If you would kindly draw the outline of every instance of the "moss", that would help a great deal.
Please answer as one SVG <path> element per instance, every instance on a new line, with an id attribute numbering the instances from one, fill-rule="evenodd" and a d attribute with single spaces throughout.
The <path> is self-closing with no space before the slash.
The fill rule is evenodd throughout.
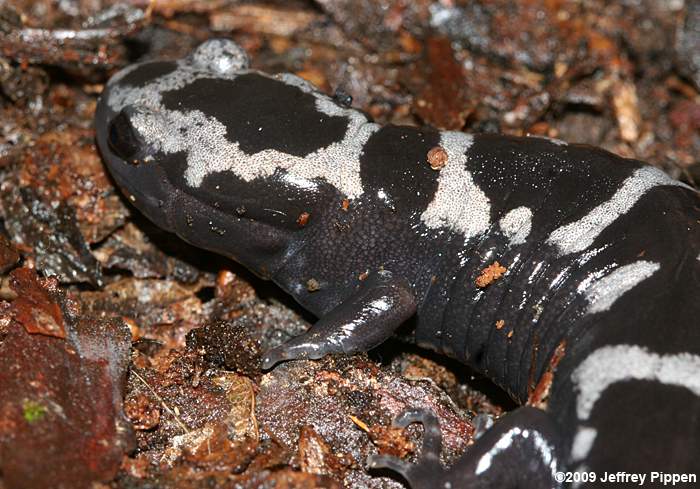
<path id="1" fill-rule="evenodd" d="M 34 401 L 25 400 L 23 404 L 23 416 L 25 420 L 29 423 L 34 423 L 40 420 L 45 416 L 46 412 L 46 408 L 42 405 Z"/>

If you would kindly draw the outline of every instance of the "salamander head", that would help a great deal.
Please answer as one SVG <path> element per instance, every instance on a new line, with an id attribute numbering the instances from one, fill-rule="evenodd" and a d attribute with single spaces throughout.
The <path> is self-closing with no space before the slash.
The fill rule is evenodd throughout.
<path id="1" fill-rule="evenodd" d="M 129 66 L 112 77 L 103 92 L 96 113 L 96 139 L 104 160 L 116 181 L 137 207 L 158 224 L 171 230 L 166 205 L 172 196 L 172 187 L 180 187 L 180 178 L 175 178 L 178 171 L 187 172 L 187 168 L 181 168 L 183 154 L 198 136 L 202 138 L 206 134 L 196 134 L 196 126 L 185 119 L 188 112 L 169 105 L 167 100 L 199 79 L 214 79 L 233 76 L 240 71 L 248 68 L 249 62 L 246 54 L 237 44 L 224 40 L 213 40 L 203 44 L 184 60 L 147 62 Z"/>
<path id="2" fill-rule="evenodd" d="M 115 75 L 106 86 L 96 112 L 97 143 L 105 161 L 115 180 L 136 206 L 158 225 L 197 245 L 232 257 L 262 275 L 267 275 L 272 258 L 288 253 L 291 236 L 301 232 L 300 216 L 314 215 L 335 187 L 328 185 L 328 153 L 343 138 L 352 122 L 361 123 L 355 111 L 339 107 L 309 84 L 292 75 L 269 76 L 249 69 L 248 55 L 236 44 L 227 40 L 209 40 L 182 60 L 148 62 L 129 66 Z"/>

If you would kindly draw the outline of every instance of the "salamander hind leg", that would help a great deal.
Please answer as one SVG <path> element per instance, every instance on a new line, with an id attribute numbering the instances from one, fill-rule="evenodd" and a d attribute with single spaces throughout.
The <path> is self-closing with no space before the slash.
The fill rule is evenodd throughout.
<path id="1" fill-rule="evenodd" d="M 404 428 L 415 422 L 420 422 L 424 428 L 423 444 L 421 453 L 417 463 L 413 464 L 393 456 L 383 455 L 373 455 L 368 458 L 368 465 L 370 469 L 386 469 L 396 472 L 409 482 L 411 489 L 421 489 L 447 487 L 437 482 L 444 480 L 447 473 L 441 465 L 439 459 L 442 442 L 442 433 L 437 419 L 432 412 L 424 410 L 409 410 L 398 416 L 393 422 L 394 427 Z"/>
<path id="2" fill-rule="evenodd" d="M 267 352 L 263 359 L 263 368 L 268 369 L 282 361 L 303 358 L 318 359 L 328 354 L 350 354 L 367 351 L 381 344 L 393 334 L 398 327 L 416 312 L 416 301 L 410 285 L 403 279 L 386 270 L 381 270 L 370 275 L 355 293 L 323 317 L 306 332 Z"/>
<path id="3" fill-rule="evenodd" d="M 417 463 L 412 464 L 391 456 L 373 455 L 368 460 L 369 467 L 374 469 L 383 468 L 399 473 L 408 483 L 411 489 L 548 489 L 562 487 L 556 478 L 559 471 L 560 438 L 556 429 L 549 417 L 544 411 L 529 407 L 521 407 L 503 418 L 481 435 L 460 459 L 450 469 L 444 469 L 439 462 L 441 435 L 437 418 L 431 413 L 424 411 L 408 411 L 397 418 L 393 423 L 400 428 L 414 422 L 421 422 L 424 427 L 424 437 L 422 453 Z"/>

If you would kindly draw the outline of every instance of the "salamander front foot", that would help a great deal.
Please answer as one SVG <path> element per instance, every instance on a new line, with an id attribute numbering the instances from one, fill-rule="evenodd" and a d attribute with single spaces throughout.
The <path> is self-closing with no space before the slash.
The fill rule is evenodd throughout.
<path id="1" fill-rule="evenodd" d="M 398 327 L 415 313 L 416 304 L 412 289 L 405 279 L 386 270 L 381 270 L 373 273 L 359 285 L 355 293 L 324 316 L 306 332 L 267 352 L 263 358 L 262 366 L 266 371 L 281 361 L 300 359 L 319 359 L 329 354 L 351 354 L 367 351 L 379 345 L 392 335 Z"/>

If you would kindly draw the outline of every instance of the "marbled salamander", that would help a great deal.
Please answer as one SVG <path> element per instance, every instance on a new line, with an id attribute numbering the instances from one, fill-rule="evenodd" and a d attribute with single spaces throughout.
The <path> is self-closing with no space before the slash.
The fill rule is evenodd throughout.
<path id="1" fill-rule="evenodd" d="M 106 86 L 96 113 L 97 142 L 112 175 L 137 207 L 159 225 L 197 246 L 229 256 L 283 288 L 321 319 L 306 333 L 267 353 L 263 364 L 268 369 L 281 360 L 365 351 L 385 341 L 404 321 L 412 322 L 416 342 L 468 363 L 500 385 L 524 405 L 493 425 L 449 471 L 439 466 L 440 431 L 432 413 L 408 412 L 396 421 L 400 426 L 420 420 L 425 426 L 424 447 L 418 465 L 381 455 L 370 458 L 370 466 L 394 469 L 414 487 L 525 488 L 559 487 L 556 471 L 688 472 L 700 467 L 700 200 L 697 192 L 650 166 L 590 147 L 537 138 L 478 135 L 371 123 L 363 113 L 339 104 L 293 74 L 268 75 L 250 69 L 247 54 L 233 42 L 212 39 L 183 60 L 134 64 L 115 75 Z M 507 268 L 503 276 L 486 286 L 476 286 L 477 277 L 496 260 Z M 547 390 L 546 409 L 526 405 Z"/>

